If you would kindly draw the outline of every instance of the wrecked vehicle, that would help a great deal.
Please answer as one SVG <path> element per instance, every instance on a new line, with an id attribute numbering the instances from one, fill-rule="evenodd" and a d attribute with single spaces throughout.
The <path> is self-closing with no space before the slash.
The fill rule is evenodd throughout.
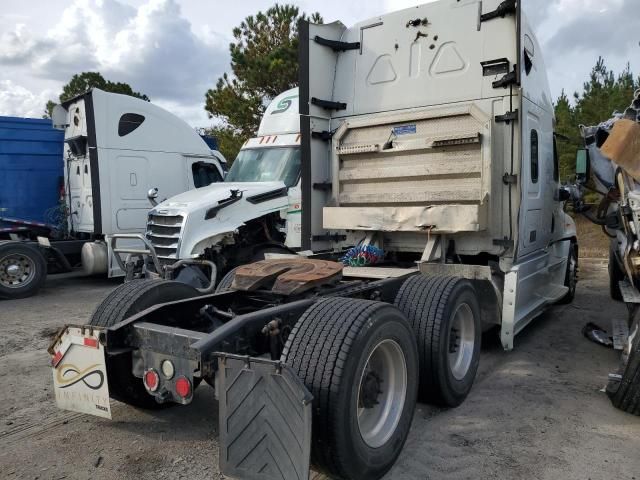
<path id="1" fill-rule="evenodd" d="M 109 396 L 139 407 L 157 408 L 167 404 L 188 404 L 202 379 L 214 386 L 219 399 L 220 465 L 224 474 L 241 478 L 308 478 L 310 466 L 337 479 L 378 479 L 392 467 L 407 438 L 417 400 L 452 407 L 460 405 L 471 391 L 480 359 L 481 332 L 495 327 L 505 350 L 513 349 L 515 336 L 550 305 L 574 299 L 578 254 L 575 226 L 562 208 L 570 193 L 560 185 L 553 129 L 554 115 L 542 52 L 517 2 L 443 0 L 377 17 L 348 28 L 339 22 L 326 25 L 300 23 L 300 68 L 299 105 L 302 200 L 301 247 L 308 255 L 268 259 L 235 268 L 221 280 L 215 293 L 201 295 L 195 288 L 180 282 L 136 279 L 119 287 L 104 300 L 86 326 L 65 328 L 50 348 L 57 402 L 60 407 L 110 417 Z M 93 374 L 94 401 L 81 401 L 84 384 L 76 379 Z"/>
<path id="2" fill-rule="evenodd" d="M 575 204 L 576 211 L 582 213 L 595 223 L 602 226 L 604 233 L 611 238 L 609 253 L 609 283 L 611 299 L 626 302 L 629 310 L 628 324 L 623 333 L 621 365 L 618 370 L 610 375 L 606 390 L 614 406 L 632 414 L 640 415 L 640 336 L 638 332 L 640 324 L 640 89 L 634 95 L 631 105 L 622 113 L 615 112 L 612 118 L 596 126 L 591 127 L 581 126 L 586 149 L 578 151 L 576 169 L 578 179 L 581 187 L 592 178 L 598 192 L 602 194 L 602 199 L 595 212 L 591 212 L 582 204 L 580 187 Z"/>

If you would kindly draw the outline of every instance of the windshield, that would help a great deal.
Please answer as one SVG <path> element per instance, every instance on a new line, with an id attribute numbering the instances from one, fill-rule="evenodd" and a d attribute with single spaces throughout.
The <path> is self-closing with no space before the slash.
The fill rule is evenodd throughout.
<path id="1" fill-rule="evenodd" d="M 287 187 L 292 187 L 297 183 L 300 172 L 300 147 L 277 147 L 275 148 L 258 148 L 241 150 L 232 165 L 225 179 L 226 182 L 256 182 L 283 181 Z"/>

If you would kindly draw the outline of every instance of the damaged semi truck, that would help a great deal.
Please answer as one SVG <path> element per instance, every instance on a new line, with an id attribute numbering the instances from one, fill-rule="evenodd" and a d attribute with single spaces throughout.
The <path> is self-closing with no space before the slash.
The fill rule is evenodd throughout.
<path id="1" fill-rule="evenodd" d="M 444 0 L 376 17 L 347 28 L 338 21 L 324 26 L 301 22 L 299 102 L 302 204 L 301 248 L 314 254 L 264 260 L 236 268 L 220 282 L 215 293 L 203 294 L 181 282 L 137 279 L 118 287 L 101 303 L 87 325 L 63 329 L 50 348 L 58 406 L 110 417 L 109 396 L 139 407 L 156 408 L 169 404 L 189 404 L 201 380 L 213 385 L 219 399 L 220 463 L 223 473 L 240 478 L 308 478 L 310 466 L 336 479 L 378 479 L 391 468 L 406 441 L 417 400 L 455 408 L 469 395 L 479 365 L 481 332 L 495 327 L 506 350 L 513 349 L 515 335 L 551 304 L 572 301 L 576 286 L 577 244 L 574 223 L 562 210 L 569 193 L 559 186 L 553 111 L 541 50 L 518 2 Z M 94 375 L 91 401 L 84 401 L 78 375 Z"/>
<path id="2" fill-rule="evenodd" d="M 637 90 L 628 109 L 621 113 L 617 111 L 612 118 L 596 126 L 581 126 L 586 149 L 578 151 L 576 169 L 578 183 L 574 195 L 574 209 L 603 228 L 603 233 L 610 237 L 609 263 L 608 267 L 610 294 L 614 300 L 626 302 L 629 314 L 627 324 L 619 325 L 622 352 L 620 365 L 616 372 L 610 374 L 606 390 L 614 406 L 629 413 L 640 415 L 640 191 L 640 90 Z M 582 201 L 583 188 L 591 178 L 602 199 L 594 213 Z"/>
<path id="3" fill-rule="evenodd" d="M 150 210 L 146 232 L 135 235 L 114 235 L 111 240 L 113 250 L 117 252 L 116 260 L 127 274 L 126 281 L 138 278 L 153 278 L 174 279 L 190 284 L 203 293 L 211 292 L 228 271 L 241 264 L 264 258 L 269 253 L 290 253 L 301 248 L 301 194 L 300 127 L 298 101 L 298 89 L 294 88 L 281 93 L 267 107 L 259 127 L 258 136 L 245 142 L 224 181 L 196 191 L 185 192 L 165 200 Z M 123 245 L 124 240 L 130 242 L 128 246 Z"/>

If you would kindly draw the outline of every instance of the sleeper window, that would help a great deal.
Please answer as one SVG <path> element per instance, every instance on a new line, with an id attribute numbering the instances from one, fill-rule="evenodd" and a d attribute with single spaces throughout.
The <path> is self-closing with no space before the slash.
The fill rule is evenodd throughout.
<path id="1" fill-rule="evenodd" d="M 121 137 L 125 136 L 137 129 L 144 121 L 145 117 L 141 115 L 133 113 L 124 113 L 120 118 L 118 125 L 118 135 Z"/>
<path id="2" fill-rule="evenodd" d="M 559 180 L 559 159 L 556 139 L 554 134 L 553 144 L 554 162 L 554 172 L 553 170 L 554 181 L 558 182 Z"/>
<path id="3" fill-rule="evenodd" d="M 538 134 L 536 130 L 532 130 L 531 133 L 531 146 L 530 144 L 531 158 L 530 168 L 531 174 L 531 179 L 532 183 L 537 183 L 539 176 L 539 159 L 538 138 Z"/>

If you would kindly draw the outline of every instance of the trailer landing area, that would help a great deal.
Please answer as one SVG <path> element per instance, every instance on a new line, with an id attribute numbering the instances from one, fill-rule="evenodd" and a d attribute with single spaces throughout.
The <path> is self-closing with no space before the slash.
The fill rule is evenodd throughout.
<path id="1" fill-rule="evenodd" d="M 640 479 L 640 419 L 613 408 L 605 394 L 599 391 L 618 363 L 618 353 L 587 341 L 580 331 L 589 320 L 609 328 L 608 317 L 626 315 L 624 304 L 609 300 L 606 261 L 581 259 L 581 279 L 574 304 L 552 308 L 516 338 L 516 350 L 504 353 L 498 341 L 484 341 L 478 378 L 467 400 L 456 410 L 443 410 L 419 404 L 404 451 L 386 478 L 403 479 L 540 478 Z M 193 404 L 147 413 L 114 402 L 114 421 L 60 411 L 52 397 L 51 376 L 46 349 L 51 333 L 63 323 L 84 323 L 98 303 L 118 282 L 67 275 L 48 282 L 39 297 L 0 302 L 0 380 L 4 388 L 0 390 L 0 470 L 3 478 L 50 479 L 222 478 L 217 466 L 217 408 L 212 389 L 204 383 L 197 389 Z"/>

